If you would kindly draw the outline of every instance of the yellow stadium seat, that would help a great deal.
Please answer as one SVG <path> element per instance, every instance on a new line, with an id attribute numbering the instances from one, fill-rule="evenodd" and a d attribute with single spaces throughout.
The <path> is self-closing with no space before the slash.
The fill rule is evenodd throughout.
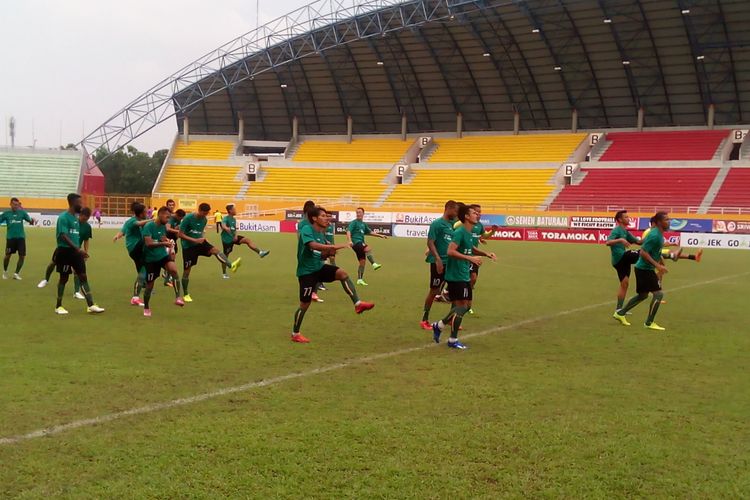
<path id="1" fill-rule="evenodd" d="M 300 162 L 339 162 L 362 163 L 393 163 L 402 158 L 413 141 L 403 141 L 399 139 L 355 139 L 350 143 L 338 141 L 307 140 L 301 143 L 293 159 Z"/>
<path id="2" fill-rule="evenodd" d="M 267 167 L 263 169 L 264 177 L 262 181 L 252 183 L 246 194 L 249 196 L 306 197 L 314 199 L 351 197 L 364 202 L 373 202 L 378 200 L 389 186 L 383 182 L 390 169 L 303 168 L 289 168 Z"/>
<path id="3" fill-rule="evenodd" d="M 175 145 L 172 152 L 172 159 L 179 159 L 216 160 L 224 160 L 230 158 L 234 152 L 237 143 L 230 141 L 206 141 L 200 140 L 190 141 L 187 145 L 179 139 Z"/>
<path id="4" fill-rule="evenodd" d="M 242 181 L 237 180 L 244 170 L 242 166 L 205 166 L 183 165 L 168 165 L 164 172 L 159 186 L 156 191 L 160 193 L 201 194 L 236 196 L 242 187 Z"/>
<path id="5" fill-rule="evenodd" d="M 471 203 L 506 205 L 518 205 L 533 206 L 540 205 L 556 187 L 551 182 L 557 169 L 473 169 L 469 168 L 451 169 L 438 169 L 416 168 L 410 183 L 397 185 L 386 201 L 397 203 L 442 203 L 449 199 Z"/>
<path id="6" fill-rule="evenodd" d="M 428 162 L 463 163 L 500 162 L 564 162 L 588 135 L 587 134 L 543 134 L 511 136 L 472 136 L 461 138 L 436 138 L 437 149 L 429 158 Z"/>

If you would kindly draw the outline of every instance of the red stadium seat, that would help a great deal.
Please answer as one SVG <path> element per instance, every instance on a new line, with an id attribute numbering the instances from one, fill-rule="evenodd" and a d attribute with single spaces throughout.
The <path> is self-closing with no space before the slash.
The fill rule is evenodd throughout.
<path id="1" fill-rule="evenodd" d="M 731 169 L 711 206 L 724 208 L 729 207 L 750 208 L 750 168 L 738 168 L 736 167 Z"/>
<path id="2" fill-rule="evenodd" d="M 698 131 L 633 132 L 614 132 L 606 134 L 606 140 L 612 142 L 598 161 L 690 161 L 711 160 L 722 142 L 730 133 L 726 130 L 704 130 Z"/>

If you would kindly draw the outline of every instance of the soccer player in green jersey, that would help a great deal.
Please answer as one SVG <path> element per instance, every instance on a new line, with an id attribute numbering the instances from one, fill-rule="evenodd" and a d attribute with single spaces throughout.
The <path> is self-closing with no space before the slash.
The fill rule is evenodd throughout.
<path id="1" fill-rule="evenodd" d="M 315 207 L 315 202 L 311 200 L 307 200 L 303 206 L 302 212 L 302 217 L 299 221 L 297 225 L 297 230 L 298 240 L 300 232 L 303 228 L 311 225 L 307 217 L 307 213 Z M 312 295 L 312 301 L 320 303 L 325 301 L 319 297 L 315 290 Z M 322 286 L 324 289 L 323 283 L 319 283 L 316 288 L 316 290 L 320 290 Z"/>
<path id="2" fill-rule="evenodd" d="M 174 206 L 174 201 L 169 199 L 166 206 L 170 213 L 168 221 L 166 225 L 167 237 L 174 242 L 173 253 L 170 254 L 173 260 L 178 252 L 178 244 L 179 226 L 186 214 L 184 210 L 181 209 L 173 210 Z M 172 276 L 168 273 L 165 272 L 164 277 L 164 286 L 173 286 Z"/>
<path id="3" fill-rule="evenodd" d="M 69 208 L 58 217 L 56 225 L 56 238 L 58 250 L 55 258 L 59 280 L 55 313 L 59 315 L 65 315 L 69 313 L 62 305 L 65 287 L 72 271 L 78 278 L 87 304 L 87 312 L 95 314 L 101 313 L 105 310 L 94 303 L 87 279 L 85 260 L 88 255 L 80 246 L 80 222 L 78 216 L 82 210 L 82 201 L 80 195 L 72 193 L 67 196 Z"/>
<path id="4" fill-rule="evenodd" d="M 365 286 L 369 285 L 363 279 L 365 267 L 365 258 L 370 262 L 374 271 L 379 269 L 383 266 L 376 262 L 371 252 L 371 248 L 365 243 L 365 235 L 370 235 L 387 240 L 387 236 L 371 231 L 370 227 L 363 221 L 365 210 L 361 207 L 356 209 L 356 218 L 349 223 L 346 233 L 349 244 L 357 256 L 359 266 L 358 269 L 358 276 L 357 285 Z"/>
<path id="5" fill-rule="evenodd" d="M 458 209 L 458 203 L 453 200 L 449 200 L 445 203 L 443 216 L 431 222 L 427 237 L 427 251 L 426 262 L 430 264 L 430 281 L 428 294 L 425 299 L 422 319 L 420 325 L 424 330 L 432 330 L 432 325 L 429 321 L 429 314 L 433 303 L 436 297 L 441 294 L 444 282 L 445 265 L 447 261 L 447 250 L 453 236 L 453 225 L 452 220 L 456 217 Z"/>
<path id="6" fill-rule="evenodd" d="M 468 311 L 472 298 L 472 289 L 470 281 L 470 264 L 481 266 L 481 256 L 490 257 L 493 261 L 497 258 L 494 253 L 487 253 L 474 247 L 474 239 L 472 235 L 472 229 L 479 219 L 478 213 L 470 206 L 463 205 L 459 207 L 458 216 L 463 225 L 454 231 L 452 241 L 448 246 L 445 278 L 452 303 L 452 307 L 447 316 L 432 325 L 434 342 L 439 343 L 442 330 L 449 324 L 451 325 L 451 335 L 448 341 L 448 347 L 458 349 L 467 349 L 465 345 L 458 341 L 458 332 L 461 326 L 463 316 Z"/>
<path id="7" fill-rule="evenodd" d="M 299 308 L 295 311 L 291 341 L 301 343 L 306 343 L 310 341 L 299 332 L 304 316 L 312 301 L 312 296 L 318 283 L 340 281 L 345 292 L 351 298 L 356 313 L 360 314 L 375 307 L 373 303 L 364 302 L 359 299 L 355 286 L 345 271 L 335 266 L 324 264 L 324 260 L 340 249 L 347 248 L 349 244 L 337 245 L 329 245 L 325 238 L 325 231 L 330 221 L 329 215 L 323 207 L 315 207 L 307 211 L 308 224 L 300 230 L 297 248 L 297 265 L 296 274 L 299 284 Z"/>
<path id="8" fill-rule="evenodd" d="M 335 245 L 335 221 L 331 221 L 326 229 L 325 237 L 327 244 L 331 245 Z M 326 261 L 329 264 L 335 266 L 336 264 L 335 259 L 335 255 L 330 255 Z M 323 283 L 318 283 L 318 291 L 326 291 L 327 289 Z"/>
<path id="9" fill-rule="evenodd" d="M 83 249 L 86 255 L 85 260 L 87 260 L 89 255 L 89 242 L 93 235 L 92 227 L 88 222 L 91 217 L 92 213 L 91 209 L 88 207 L 84 207 L 79 215 L 80 231 L 80 245 Z M 81 300 L 85 300 L 85 295 L 81 291 L 80 281 L 77 275 L 74 278 L 74 298 Z"/>
<path id="10" fill-rule="evenodd" d="M 241 258 L 229 263 L 227 256 L 209 243 L 204 236 L 205 229 L 211 208 L 208 203 L 200 203 L 197 212 L 187 214 L 180 224 L 179 235 L 183 249 L 183 271 L 182 285 L 185 303 L 194 301 L 189 294 L 188 288 L 191 269 L 196 265 L 200 256 L 214 256 L 224 265 L 228 265 L 234 273 L 241 264 Z"/>
<path id="11" fill-rule="evenodd" d="M 606 244 L 609 248 L 611 252 L 611 263 L 617 273 L 619 284 L 616 311 L 622 308 L 626 297 L 629 286 L 629 279 L 631 272 L 631 266 L 636 263 L 640 255 L 639 250 L 627 250 L 633 244 L 641 245 L 641 240 L 630 233 L 627 229 L 630 223 L 630 218 L 626 210 L 617 211 L 614 217 L 615 226 L 608 237 Z"/>
<path id="12" fill-rule="evenodd" d="M 478 248 L 480 244 L 486 244 L 485 237 L 490 235 L 492 231 L 486 231 L 481 221 L 481 206 L 478 204 L 471 204 L 470 206 L 476 211 L 479 218 L 477 224 L 474 225 L 472 229 L 472 236 L 474 240 L 474 248 Z M 470 266 L 470 281 L 472 289 L 474 289 L 478 278 L 479 271 L 479 267 L 472 264 Z M 454 230 L 462 225 L 461 221 L 456 221 L 454 225 Z M 469 314 L 475 314 L 470 304 L 469 304 Z"/>
<path id="13" fill-rule="evenodd" d="M 219 224 L 221 227 L 221 238 L 224 255 L 229 256 L 232 252 L 235 245 L 245 245 L 260 256 L 261 259 L 268 255 L 271 251 L 259 249 L 248 237 L 238 234 L 236 229 L 237 223 L 235 218 L 236 214 L 236 207 L 233 203 L 226 206 L 227 213 Z M 230 278 L 226 272 L 227 267 L 225 263 L 222 263 L 222 275 L 224 279 Z"/>
<path id="14" fill-rule="evenodd" d="M 131 305 L 144 307 L 144 302 L 140 297 L 145 285 L 146 271 L 145 271 L 143 238 L 141 229 L 151 220 L 147 217 L 147 210 L 144 204 L 136 201 L 131 204 L 131 210 L 134 215 L 125 222 L 120 232 L 115 235 L 112 242 L 116 242 L 124 236 L 126 248 L 129 256 L 134 263 L 137 275 L 133 287 L 133 294 L 130 301 Z"/>
<path id="15" fill-rule="evenodd" d="M 170 215 L 169 209 L 165 206 L 158 209 L 156 220 L 148 222 L 142 229 L 144 241 L 144 259 L 146 271 L 146 287 L 144 293 L 144 317 L 151 317 L 152 313 L 150 306 L 150 301 L 155 280 L 159 277 L 161 270 L 166 271 L 172 278 L 174 284 L 175 300 L 175 305 L 182 307 L 185 302 L 181 296 L 179 278 L 176 264 L 174 260 L 174 252 L 175 242 L 167 236 L 167 227 Z"/>
<path id="16" fill-rule="evenodd" d="M 8 279 L 7 271 L 9 266 L 11 255 L 18 253 L 18 260 L 13 278 L 16 280 L 21 280 L 20 272 L 25 262 L 26 250 L 26 244 L 24 226 L 24 220 L 32 225 L 36 223 L 23 208 L 18 198 L 14 197 L 10 201 L 10 210 L 4 212 L 0 214 L 0 224 L 5 222 L 7 227 L 5 256 L 3 262 L 3 270 L 2 279 Z"/>
<path id="17" fill-rule="evenodd" d="M 663 297 L 661 283 L 656 271 L 665 274 L 667 270 L 663 263 L 662 251 L 664 246 L 664 238 L 663 233 L 669 229 L 670 218 L 666 212 L 657 212 L 653 219 L 654 226 L 642 243 L 639 258 L 635 265 L 636 287 L 637 294 L 623 307 L 614 312 L 613 317 L 625 326 L 631 326 L 624 314 L 648 298 L 649 293 L 653 294 L 645 324 L 646 328 L 659 331 L 666 330 L 654 321 Z"/>

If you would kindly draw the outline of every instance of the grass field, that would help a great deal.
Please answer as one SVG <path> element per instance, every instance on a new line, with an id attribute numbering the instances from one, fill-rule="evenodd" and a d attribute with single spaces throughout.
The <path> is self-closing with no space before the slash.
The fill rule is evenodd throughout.
<path id="1" fill-rule="evenodd" d="M 68 317 L 53 315 L 55 287 L 35 288 L 52 251 L 51 232 L 31 229 L 24 281 L 0 281 L 3 327 L 0 336 L 0 439 L 54 426 L 268 380 L 243 390 L 64 430 L 53 435 L 0 444 L 0 497 L 214 498 L 219 497 L 577 497 L 744 497 L 750 496 L 750 406 L 748 312 L 750 261 L 745 251 L 708 251 L 702 263 L 672 262 L 665 282 L 666 300 L 657 321 L 669 330 L 660 334 L 642 328 L 647 305 L 635 309 L 628 329 L 612 320 L 616 280 L 605 247 L 567 244 L 490 243 L 500 260 L 482 267 L 473 314 L 463 321 L 468 351 L 458 352 L 431 343 L 430 335 L 417 327 L 428 279 L 421 240 L 373 240 L 375 257 L 385 266 L 376 273 L 368 267 L 362 298 L 375 301 L 378 307 L 358 318 L 338 283 L 322 294 L 326 303 L 312 305 L 301 331 L 313 341 L 308 345 L 291 344 L 288 337 L 297 300 L 294 235 L 253 235 L 272 254 L 264 260 L 240 248 L 245 265 L 229 280 L 221 280 L 218 262 L 204 258 L 191 276 L 192 303 L 181 310 L 171 304 L 172 291 L 160 286 L 152 304 L 154 316 L 149 320 L 128 303 L 134 272 L 122 244 L 111 244 L 112 231 L 95 231 L 88 268 L 95 300 L 108 311 L 94 318 L 67 292 Z M 341 266 L 356 274 L 354 253 L 346 250 L 338 259 Z M 436 303 L 432 316 L 436 320 L 447 308 Z"/>

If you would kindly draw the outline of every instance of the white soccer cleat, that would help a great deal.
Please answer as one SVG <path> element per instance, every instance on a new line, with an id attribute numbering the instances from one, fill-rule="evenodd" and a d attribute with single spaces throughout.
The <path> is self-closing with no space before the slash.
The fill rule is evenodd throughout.
<path id="1" fill-rule="evenodd" d="M 42 279 L 37 286 L 39 288 L 45 288 L 48 283 L 49 282 L 45 279 Z"/>
<path id="2" fill-rule="evenodd" d="M 88 313 L 97 314 L 102 313 L 106 310 L 105 309 L 98 306 L 99 305 L 94 304 L 94 305 L 88 307 L 87 310 Z"/>
<path id="3" fill-rule="evenodd" d="M 22 278 L 19 273 L 14 273 L 13 279 L 16 280 L 22 280 Z"/>
<path id="4" fill-rule="evenodd" d="M 61 306 L 55 309 L 55 314 L 60 315 L 65 315 L 69 314 L 67 310 L 63 307 Z"/>
<path id="5" fill-rule="evenodd" d="M 81 300 L 85 300 L 85 296 L 80 292 L 75 292 L 74 294 L 74 298 Z"/>
<path id="6" fill-rule="evenodd" d="M 7 272 L 3 272 L 2 277 L 3 280 L 7 280 L 8 278 Z"/>

